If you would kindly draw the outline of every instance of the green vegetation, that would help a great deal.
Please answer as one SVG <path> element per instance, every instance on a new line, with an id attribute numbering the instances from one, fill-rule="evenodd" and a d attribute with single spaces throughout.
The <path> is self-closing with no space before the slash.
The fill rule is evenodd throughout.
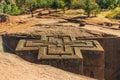
<path id="1" fill-rule="evenodd" d="M 88 16 L 89 18 L 91 14 L 94 13 L 95 13 L 95 17 L 99 10 L 99 5 L 95 2 L 91 0 L 86 0 L 84 4 L 84 9 Z"/>
<path id="2" fill-rule="evenodd" d="M 4 13 L 12 15 L 16 15 L 20 14 L 20 11 L 17 5 L 16 4 L 12 4 L 9 0 L 4 0 L 7 2 L 5 3 L 0 3 L 0 13 Z"/>
<path id="3" fill-rule="evenodd" d="M 26 6 L 29 10 L 33 18 L 34 14 L 33 16 L 33 11 L 35 8 L 37 4 L 37 1 L 35 0 L 26 0 L 25 3 Z"/>
<path id="4" fill-rule="evenodd" d="M 108 18 L 119 19 L 120 19 L 120 7 L 119 7 L 115 8 L 115 9 L 110 11 L 107 15 L 106 17 Z"/>
<path id="5" fill-rule="evenodd" d="M 96 1 L 102 9 L 112 9 L 117 7 L 120 6 L 120 0 L 96 0 Z"/>
<path id="6" fill-rule="evenodd" d="M 15 4 L 7 4 L 9 5 L 4 5 L 3 9 L 3 13 L 14 15 L 20 14 L 20 10 L 18 8 Z"/>
<path id="7" fill-rule="evenodd" d="M 15 15 L 26 13 L 31 13 L 32 18 L 34 15 L 33 16 L 33 11 L 40 8 L 49 9 L 56 9 L 56 13 L 58 8 L 59 9 L 60 9 L 64 11 L 65 13 L 65 10 L 70 9 L 83 9 L 88 17 L 92 16 L 90 15 L 95 16 L 101 11 L 99 10 L 106 10 L 115 9 L 115 8 L 120 6 L 120 0 L 0 0 L 0 13 L 4 13 L 8 14 Z"/>

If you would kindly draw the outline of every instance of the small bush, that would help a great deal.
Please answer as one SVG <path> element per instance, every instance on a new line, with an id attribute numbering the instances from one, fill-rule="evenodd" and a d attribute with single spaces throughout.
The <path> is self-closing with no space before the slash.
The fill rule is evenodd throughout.
<path id="1" fill-rule="evenodd" d="M 4 13 L 3 12 L 4 5 L 2 4 L 0 4 L 0 13 Z"/>
<path id="2" fill-rule="evenodd" d="M 120 7 L 118 7 L 108 13 L 106 16 L 107 18 L 116 19 L 120 19 Z"/>
<path id="3" fill-rule="evenodd" d="M 11 15 L 16 15 L 20 14 L 20 11 L 16 5 L 11 5 Z"/>
<path id="4" fill-rule="evenodd" d="M 98 4 L 92 0 L 85 0 L 84 5 L 84 9 L 88 17 L 90 17 L 93 12 L 95 16 L 99 13 L 99 9 L 100 9 Z"/>
<path id="5" fill-rule="evenodd" d="M 5 5 L 3 9 L 3 13 L 10 14 L 11 14 L 11 5 L 9 4 L 10 5 Z"/>
<path id="6" fill-rule="evenodd" d="M 12 15 L 16 15 L 20 14 L 20 10 L 18 8 L 15 4 L 7 4 L 9 5 L 5 5 L 3 9 L 3 13 L 4 13 Z"/>

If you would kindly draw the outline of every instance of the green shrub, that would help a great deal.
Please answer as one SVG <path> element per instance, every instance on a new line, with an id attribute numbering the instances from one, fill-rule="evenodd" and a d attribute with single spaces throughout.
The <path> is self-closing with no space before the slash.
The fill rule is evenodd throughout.
<path id="1" fill-rule="evenodd" d="M 65 6 L 65 4 L 63 0 L 53 0 L 53 4 L 50 6 L 55 9 L 61 8 L 64 8 Z"/>
<path id="2" fill-rule="evenodd" d="M 10 14 L 11 14 L 11 5 L 9 4 L 10 5 L 5 5 L 3 9 L 3 13 Z"/>
<path id="3" fill-rule="evenodd" d="M 118 7 L 108 13 L 106 16 L 108 18 L 116 19 L 120 19 L 120 7 Z"/>
<path id="4" fill-rule="evenodd" d="M 4 13 L 3 12 L 4 5 L 2 4 L 0 4 L 0 13 Z"/>
<path id="5" fill-rule="evenodd" d="M 5 5 L 3 9 L 3 13 L 10 14 L 11 15 L 15 15 L 20 14 L 20 10 L 18 8 L 15 4 L 7 4 L 9 5 Z"/>
<path id="6" fill-rule="evenodd" d="M 20 14 L 20 11 L 16 5 L 11 5 L 11 15 L 16 15 Z"/>
<path id="7" fill-rule="evenodd" d="M 88 17 L 90 17 L 93 12 L 95 16 L 96 16 L 96 15 L 99 11 L 99 5 L 95 2 L 92 0 L 85 0 L 84 7 L 84 9 Z"/>

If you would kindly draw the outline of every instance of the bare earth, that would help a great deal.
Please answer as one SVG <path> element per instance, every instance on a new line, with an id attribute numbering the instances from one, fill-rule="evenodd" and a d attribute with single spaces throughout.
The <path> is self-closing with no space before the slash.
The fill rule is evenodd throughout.
<path id="1" fill-rule="evenodd" d="M 113 22 L 107 19 L 100 15 L 96 18 L 92 18 L 82 19 L 83 20 L 88 24 L 84 27 L 80 27 L 78 23 L 71 22 L 65 19 L 69 18 L 70 19 L 75 18 L 75 16 L 71 17 L 72 16 L 67 17 L 62 15 L 63 16 L 58 17 L 50 16 L 39 18 L 33 17 L 35 18 L 30 18 L 30 15 L 22 15 L 20 16 L 10 16 L 10 18 L 8 22 L 4 23 L 0 23 L 0 34 L 9 33 L 16 33 L 20 34 L 21 33 L 30 34 L 51 35 L 69 35 L 73 36 L 90 37 L 99 37 L 104 35 L 102 34 L 109 34 L 113 35 L 120 36 L 120 32 L 119 25 L 115 25 L 108 27 L 110 26 L 104 26 L 98 25 L 96 24 L 101 23 L 108 22 L 113 23 Z M 115 22 L 116 24 L 120 24 L 119 22 Z M 78 20 L 80 20 L 79 18 Z"/>
<path id="2" fill-rule="evenodd" d="M 20 20 L 25 22 L 24 24 L 20 24 L 18 23 L 19 21 L 15 23 L 14 22 L 12 23 L 10 22 L 9 24 L 5 26 L 5 24 L 1 24 L 0 31 L 1 34 L 6 33 L 16 33 L 20 34 L 18 33 L 33 34 L 48 35 L 64 35 L 79 36 L 83 36 L 92 37 L 96 35 L 99 36 L 101 36 L 102 33 L 101 33 L 94 31 L 94 32 L 84 29 L 81 28 L 80 29 L 79 24 L 69 22 L 61 23 L 59 22 L 64 21 L 66 20 L 62 19 L 44 19 L 32 18 L 28 18 L 26 19 L 22 18 L 25 20 Z M 95 35 L 93 35 L 94 33 Z M 27 20 L 28 19 L 30 20 Z"/>

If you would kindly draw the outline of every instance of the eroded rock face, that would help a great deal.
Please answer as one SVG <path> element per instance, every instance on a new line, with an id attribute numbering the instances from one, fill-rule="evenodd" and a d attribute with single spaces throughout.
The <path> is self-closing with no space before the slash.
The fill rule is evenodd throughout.
<path id="1" fill-rule="evenodd" d="M 4 14 L 0 14 L 0 22 L 4 22 L 8 21 L 8 16 Z"/>

